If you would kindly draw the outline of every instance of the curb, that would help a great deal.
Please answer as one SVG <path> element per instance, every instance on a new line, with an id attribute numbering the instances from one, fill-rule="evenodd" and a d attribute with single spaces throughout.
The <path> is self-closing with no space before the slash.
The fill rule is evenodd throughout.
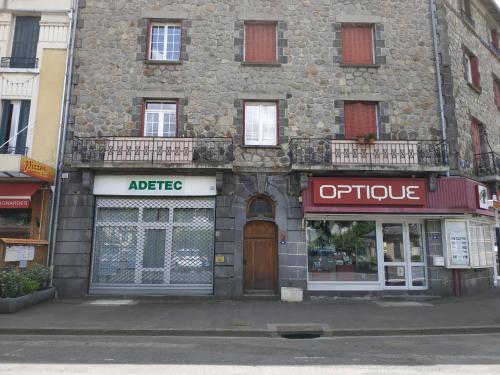
<path id="1" fill-rule="evenodd" d="M 175 336 L 184 337 L 237 337 L 260 338 L 279 338 L 282 334 L 293 335 L 309 334 L 311 332 L 299 330 L 293 332 L 289 331 L 283 332 L 272 330 L 263 329 L 245 330 L 190 330 L 168 329 L 108 329 L 84 328 L 80 329 L 64 328 L 0 328 L 0 335 L 4 335 L 65 336 L 130 336 L 171 337 Z M 375 336 L 415 336 L 448 335 L 487 334 L 500 334 L 500 326 L 473 326 L 471 327 L 447 327 L 425 328 L 397 329 L 357 329 L 335 330 L 326 330 L 319 334 L 322 337 L 352 337 Z"/>

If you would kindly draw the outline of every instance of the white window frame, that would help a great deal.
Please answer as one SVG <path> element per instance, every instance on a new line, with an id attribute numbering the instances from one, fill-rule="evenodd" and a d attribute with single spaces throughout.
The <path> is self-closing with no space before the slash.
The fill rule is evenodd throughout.
<path id="1" fill-rule="evenodd" d="M 162 137 L 173 138 L 177 137 L 177 129 L 178 125 L 177 116 L 177 101 L 161 100 L 146 100 L 144 106 L 144 119 L 143 117 L 144 126 L 143 135 L 146 137 Z M 158 114 L 158 134 L 156 135 L 152 134 L 155 132 L 148 130 L 148 115 L 152 114 Z M 175 119 L 175 133 L 165 131 L 166 124 L 164 120 L 166 114 L 171 115 L 173 114 Z M 175 109 L 174 110 L 168 109 L 148 109 L 148 104 L 174 105 Z"/>
<path id="2" fill-rule="evenodd" d="M 180 23 L 166 23 L 152 22 L 149 27 L 149 39 L 148 44 L 149 42 L 148 60 L 153 61 L 180 61 L 180 57 L 182 44 L 182 29 Z M 164 58 L 153 58 L 153 29 L 156 27 L 164 27 L 164 48 L 163 50 Z M 169 28 L 174 28 L 174 27 L 179 29 L 179 48 L 178 52 L 179 54 L 177 59 L 168 59 L 168 48 L 169 44 L 168 42 Z"/>
<path id="3" fill-rule="evenodd" d="M 278 145 L 278 103 L 275 101 L 264 102 L 254 101 L 249 101 L 244 103 L 245 120 L 244 121 L 244 145 L 255 146 L 274 146 Z M 274 129 L 272 133 L 272 137 L 266 137 L 264 131 L 266 126 L 261 113 L 263 107 L 274 107 L 274 115 L 272 116 L 274 121 Z M 255 125 L 257 128 L 257 137 L 251 137 L 248 135 L 253 133 L 248 131 L 251 124 L 249 123 L 250 119 L 248 107 L 258 107 L 258 118 Z"/>

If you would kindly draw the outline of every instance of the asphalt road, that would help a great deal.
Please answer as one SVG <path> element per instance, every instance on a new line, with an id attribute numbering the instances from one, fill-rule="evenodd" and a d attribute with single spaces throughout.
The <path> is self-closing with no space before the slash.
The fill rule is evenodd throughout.
<path id="1" fill-rule="evenodd" d="M 118 374 L 122 375 L 153 374 L 195 375 L 216 374 L 223 375 L 256 374 L 260 375 L 275 374 L 295 375 L 326 374 L 500 374 L 500 334 L 485 335 L 387 337 L 323 338 L 307 340 L 293 340 L 277 338 L 140 337 L 40 336 L 0 336 L 0 375 L 47 374 Z"/>

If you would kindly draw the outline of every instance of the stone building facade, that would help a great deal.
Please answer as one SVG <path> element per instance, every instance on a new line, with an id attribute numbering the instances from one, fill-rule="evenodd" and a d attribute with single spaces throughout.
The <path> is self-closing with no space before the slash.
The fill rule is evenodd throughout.
<path id="1" fill-rule="evenodd" d="M 314 178 L 369 177 L 383 181 L 395 177 L 403 183 L 420 178 L 431 191 L 436 190 L 436 179 L 446 173 L 442 126 L 440 122 L 430 5 L 428 1 L 383 0 L 379 1 L 302 0 L 244 1 L 225 0 L 160 2 L 151 0 L 117 1 L 81 0 L 77 37 L 73 106 L 67 146 L 66 175 L 63 186 L 56 252 L 55 282 L 63 296 L 80 296 L 89 293 L 164 293 L 203 292 L 226 298 L 238 298 L 245 294 L 276 292 L 282 287 L 299 287 L 312 293 L 365 292 L 383 291 L 392 278 L 384 274 L 382 241 L 383 221 L 375 212 L 356 211 L 372 217 L 369 225 L 377 226 L 377 239 L 373 243 L 375 254 L 359 268 L 349 254 L 313 252 L 309 237 L 315 222 L 330 220 L 329 216 L 308 218 L 304 201 Z M 138 180 L 141 175 L 154 187 L 157 179 L 179 179 L 186 185 L 198 178 L 210 178 L 204 209 L 214 203 L 213 248 L 207 267 L 214 273 L 209 285 L 186 285 L 203 273 L 198 249 L 189 244 L 166 250 L 161 266 L 170 267 L 161 277 L 175 278 L 184 259 L 200 271 L 183 269 L 184 282 L 170 288 L 113 289 L 112 281 L 119 266 L 107 264 L 109 258 L 124 256 L 113 253 L 110 227 L 104 218 L 120 199 L 129 199 L 130 208 L 139 208 L 139 217 L 129 211 L 120 212 L 144 222 L 148 203 L 173 211 L 172 238 L 176 236 L 175 212 L 199 201 L 188 195 L 166 199 L 162 204 L 156 191 L 141 203 L 119 192 L 107 191 L 113 178 L 121 184 Z M 404 230 L 405 264 L 394 266 L 394 291 L 407 291 L 416 285 L 415 292 L 451 294 L 451 272 L 432 271 L 433 256 L 443 257 L 443 247 L 435 233 L 441 234 L 441 224 L 430 216 L 418 222 L 418 251 L 425 246 L 433 249 L 414 256 L 420 265 L 410 265 L 409 229 L 413 224 L 403 220 L 404 212 L 383 207 L 380 212 L 393 213 L 392 220 L 404 222 L 395 230 Z M 275 144 L 246 144 L 246 103 L 276 103 Z M 144 139 L 145 108 L 148 102 L 165 101 L 176 104 L 176 138 L 172 140 Z M 346 102 L 376 105 L 376 143 L 358 142 L 346 136 Z M 351 274 L 344 281 L 354 281 L 354 268 L 361 269 L 359 279 L 376 278 L 367 288 L 315 289 L 309 286 L 312 270 L 317 270 L 323 253 L 330 266 Z M 275 25 L 275 61 L 246 61 L 247 25 Z M 348 46 L 343 45 L 342 32 L 345 25 L 371 27 L 372 63 L 342 63 Z M 180 49 L 176 61 L 151 61 L 152 30 L 158 23 L 180 29 Z M 147 233 L 131 239 L 121 232 L 122 244 L 130 240 L 132 249 L 145 246 L 134 259 L 121 259 L 132 270 L 125 284 L 139 283 L 145 272 L 162 272 L 151 266 L 145 271 Z M 268 257 L 270 268 L 260 281 L 253 272 L 266 268 L 266 263 L 250 270 L 249 263 L 267 255 L 258 250 L 267 246 L 277 252 L 276 259 Z M 166 160 L 157 161 L 159 147 L 176 149 L 182 154 Z M 392 161 L 373 162 L 375 155 Z M 415 271 L 413 282 L 407 277 L 413 267 Z M 197 217 L 193 225 L 204 226 Z M 339 163 L 340 154 L 349 156 Z M 108 235 L 99 234 L 102 226 Z"/>

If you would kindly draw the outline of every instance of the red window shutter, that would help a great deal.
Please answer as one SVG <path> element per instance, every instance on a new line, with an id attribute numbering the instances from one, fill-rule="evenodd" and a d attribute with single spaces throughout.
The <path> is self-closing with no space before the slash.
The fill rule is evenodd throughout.
<path id="1" fill-rule="evenodd" d="M 479 64 L 477 56 L 470 56 L 470 60 L 472 76 L 472 84 L 476 87 L 480 88 L 480 81 Z"/>
<path id="2" fill-rule="evenodd" d="M 491 31 L 492 45 L 497 49 L 499 49 L 499 42 L 498 33 L 496 29 L 492 29 Z"/>
<path id="3" fill-rule="evenodd" d="M 245 61 L 250 62 L 276 62 L 276 24 L 245 24 Z"/>
<path id="4" fill-rule="evenodd" d="M 481 138 L 479 128 L 479 124 L 477 120 L 473 118 L 471 125 L 471 133 L 473 150 L 476 162 L 480 162 L 481 156 L 480 158 L 481 148 Z"/>
<path id="5" fill-rule="evenodd" d="M 370 133 L 377 134 L 377 114 L 376 116 L 377 103 L 369 102 L 350 102 L 344 104 L 345 139 L 354 139 L 359 136 L 365 136 Z"/>
<path id="6" fill-rule="evenodd" d="M 373 64 L 373 27 L 369 25 L 358 26 L 344 25 L 342 27 L 342 45 L 343 63 L 348 64 Z"/>
<path id="7" fill-rule="evenodd" d="M 496 107 L 500 107 L 500 82 L 496 79 L 495 78 L 493 82 L 494 86 L 494 92 L 495 104 L 498 106 Z"/>

